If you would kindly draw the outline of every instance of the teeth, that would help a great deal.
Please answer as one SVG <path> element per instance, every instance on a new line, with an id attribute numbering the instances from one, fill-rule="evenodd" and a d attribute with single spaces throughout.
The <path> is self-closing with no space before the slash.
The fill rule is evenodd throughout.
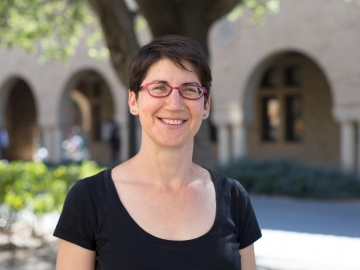
<path id="1" fill-rule="evenodd" d="M 176 120 L 166 119 L 162 119 L 165 123 L 173 125 L 178 125 L 182 123 L 184 121 L 182 120 Z"/>

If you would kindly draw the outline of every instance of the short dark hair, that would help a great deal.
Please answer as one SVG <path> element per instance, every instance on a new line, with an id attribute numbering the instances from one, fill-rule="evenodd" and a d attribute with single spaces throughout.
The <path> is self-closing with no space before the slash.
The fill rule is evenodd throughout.
<path id="1" fill-rule="evenodd" d="M 187 70 L 183 63 L 185 61 L 191 64 L 200 80 L 201 86 L 205 87 L 209 92 L 205 95 L 205 100 L 207 100 L 210 92 L 212 78 L 210 69 L 208 64 L 208 60 L 200 45 L 194 40 L 190 38 L 176 35 L 168 35 L 160 37 L 153 40 L 148 44 L 142 47 L 134 56 L 130 65 L 129 72 L 129 85 L 130 91 L 134 91 L 137 97 L 142 83 L 150 67 L 158 61 L 165 58 L 170 60 L 183 69 Z"/>

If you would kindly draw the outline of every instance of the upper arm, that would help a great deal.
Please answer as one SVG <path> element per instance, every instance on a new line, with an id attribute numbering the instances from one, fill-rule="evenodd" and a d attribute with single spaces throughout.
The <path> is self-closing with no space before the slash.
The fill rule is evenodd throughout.
<path id="1" fill-rule="evenodd" d="M 241 269 L 244 270 L 256 270 L 255 255 L 254 248 L 254 244 L 252 244 L 240 250 L 239 251 L 241 258 Z"/>
<path id="2" fill-rule="evenodd" d="M 85 270 L 91 270 L 95 269 L 95 258 L 96 254 L 95 251 L 89 250 L 67 241 L 60 238 L 59 244 L 56 265 L 56 270 L 66 270 L 70 269 Z"/>

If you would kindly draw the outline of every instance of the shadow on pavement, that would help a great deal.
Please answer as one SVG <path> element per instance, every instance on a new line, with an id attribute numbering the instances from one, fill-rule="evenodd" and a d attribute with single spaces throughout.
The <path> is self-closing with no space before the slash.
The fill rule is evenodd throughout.
<path id="1" fill-rule="evenodd" d="M 299 200 L 288 198 L 276 198 L 256 196 L 251 196 L 252 203 L 261 228 L 265 229 L 289 231 L 305 233 L 353 237 L 360 238 L 360 201 L 342 202 L 319 201 L 311 200 Z"/>

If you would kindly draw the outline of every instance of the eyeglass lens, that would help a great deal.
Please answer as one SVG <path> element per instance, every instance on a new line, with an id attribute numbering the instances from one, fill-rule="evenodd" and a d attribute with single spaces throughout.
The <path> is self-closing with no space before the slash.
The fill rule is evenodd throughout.
<path id="1" fill-rule="evenodd" d="M 199 87 L 190 85 L 188 86 L 183 86 L 179 87 L 179 91 L 181 91 L 182 96 L 192 99 L 195 99 L 200 97 L 203 93 L 203 89 Z M 151 95 L 155 96 L 160 97 L 168 95 L 171 90 L 172 89 L 168 86 L 164 84 L 152 84 L 147 86 L 148 89 Z"/>

